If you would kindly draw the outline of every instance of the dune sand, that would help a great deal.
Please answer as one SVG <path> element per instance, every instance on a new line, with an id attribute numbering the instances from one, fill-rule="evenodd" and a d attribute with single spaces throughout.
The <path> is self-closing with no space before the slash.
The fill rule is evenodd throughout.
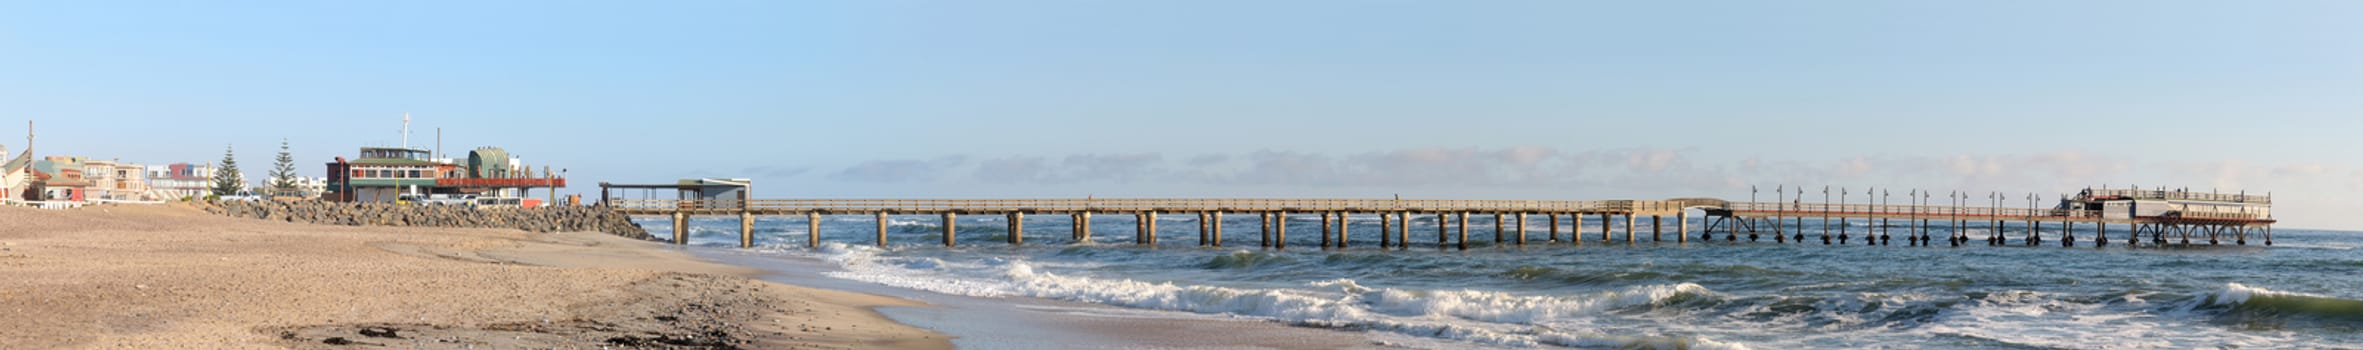
<path id="1" fill-rule="evenodd" d="M 102 206 L 63 211 L 0 207 L 0 312 L 0 347 L 15 349 L 72 348 L 333 348 L 696 348 L 949 349 L 945 336 L 890 321 L 870 308 L 914 304 L 900 299 L 791 286 L 749 279 L 758 271 L 704 262 L 664 245 L 594 233 L 536 234 L 511 230 L 321 226 L 218 217 L 182 206 Z"/>

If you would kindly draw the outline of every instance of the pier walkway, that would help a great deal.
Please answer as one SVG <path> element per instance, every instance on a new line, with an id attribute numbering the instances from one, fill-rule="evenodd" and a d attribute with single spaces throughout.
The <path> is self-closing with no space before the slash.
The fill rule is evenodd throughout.
<path id="1" fill-rule="evenodd" d="M 956 245 L 957 225 L 952 224 L 959 215 L 998 215 L 1006 218 L 1009 244 L 1023 244 L 1026 215 L 1057 215 L 1069 217 L 1070 241 L 1089 241 L 1094 215 L 1133 216 L 1135 244 L 1158 245 L 1157 219 L 1162 215 L 1190 215 L 1198 221 L 1198 246 L 1224 246 L 1221 222 L 1229 215 L 1255 215 L 1262 224 L 1260 245 L 1275 249 L 1286 249 L 1290 215 L 1319 214 L 1322 249 L 1347 247 L 1347 218 L 1377 216 L 1381 247 L 1406 248 L 1411 246 L 1410 221 L 1433 216 L 1437 231 L 1436 246 L 1467 249 L 1470 215 L 1492 216 L 1494 242 L 1521 245 L 1529 243 L 1526 221 L 1536 216 L 1547 223 L 1549 241 L 1583 245 L 1582 219 L 1587 215 L 1600 216 L 1599 241 L 1617 242 L 1611 223 L 1622 216 L 1623 243 L 1637 243 L 1637 218 L 1646 216 L 1653 242 L 1666 240 L 1664 217 L 1674 217 L 1673 241 L 1686 244 L 1691 233 L 1691 212 L 1702 213 L 1700 238 L 1711 240 L 1719 230 L 1727 241 L 1738 241 L 1743 232 L 1751 243 L 1770 233 L 1775 242 L 1806 242 L 1808 227 L 1826 244 L 1845 245 L 1857 241 L 1867 245 L 1890 245 L 1894 235 L 1905 235 L 1907 245 L 1932 246 L 1934 232 L 1948 232 L 1948 243 L 1957 247 L 1979 239 L 1993 246 L 2007 243 L 2006 233 L 2022 234 L 2025 245 L 2043 244 L 2046 226 L 2055 226 L 2062 246 L 2074 246 L 2079 225 L 2091 224 L 2090 239 L 2096 246 L 2109 244 L 2108 225 L 2125 225 L 2133 230 L 2122 242 L 2136 245 L 2146 233 L 2152 244 L 2191 244 L 2194 237 L 2216 245 L 2228 240 L 2241 245 L 2255 232 L 2271 245 L 2269 214 L 2163 211 L 2146 215 L 2101 215 L 2101 211 L 1960 206 L 1754 202 L 1733 202 L 1708 198 L 1566 201 L 1518 200 L 1308 199 L 747 199 L 742 191 L 737 199 L 631 199 L 602 197 L 601 205 L 623 214 L 671 216 L 675 243 L 687 242 L 687 217 L 705 215 L 738 215 L 742 246 L 752 246 L 754 216 L 807 216 L 809 232 L 818 232 L 824 215 L 868 215 L 877 217 L 876 245 L 887 244 L 888 215 L 939 215 L 943 245 Z M 1558 239 L 1563 217 L 1570 239 Z M 820 235 L 810 234 L 808 244 L 818 246 Z M 1981 228 L 1984 237 L 1969 236 Z"/>

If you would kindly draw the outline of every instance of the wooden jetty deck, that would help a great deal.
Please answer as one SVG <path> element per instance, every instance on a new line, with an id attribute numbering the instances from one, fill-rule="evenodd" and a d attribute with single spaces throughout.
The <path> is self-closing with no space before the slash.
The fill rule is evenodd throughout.
<path id="1" fill-rule="evenodd" d="M 1691 211 L 1703 213 L 1701 239 L 1711 239 L 1719 229 L 1728 241 L 1737 241 L 1743 231 L 1752 243 L 1768 232 L 1776 242 L 1806 242 L 1806 228 L 1812 227 L 1823 244 L 1852 244 L 1858 228 L 1864 245 L 1888 245 L 1899 227 L 1910 245 L 1932 245 L 1931 233 L 1943 226 L 1951 245 L 1960 246 L 1972 241 L 1969 230 L 1984 229 L 1988 245 L 2001 245 L 2008 241 L 2003 235 L 2015 225 L 2028 245 L 2042 244 L 2045 226 L 2056 226 L 2062 246 L 2075 245 L 2077 225 L 2091 223 L 2091 241 L 2096 245 L 2108 245 L 2107 226 L 2115 224 L 2133 228 L 2123 242 L 2132 245 L 2147 233 L 2153 244 L 2171 244 L 2169 238 L 2180 236 L 2180 244 L 2190 244 L 2195 236 L 2217 245 L 2225 239 L 2244 245 L 2250 233 L 2260 233 L 2270 246 L 2270 217 L 2222 213 L 2171 213 L 2167 215 L 2118 218 L 2099 215 L 2096 211 L 1959 206 L 1753 202 L 1734 202 L 1707 198 L 1565 201 L 1525 200 L 1296 199 L 1163 199 L 1157 198 L 1087 199 L 746 199 L 742 193 L 739 199 L 644 199 L 602 198 L 601 205 L 629 215 L 664 215 L 672 217 L 675 244 L 687 242 L 687 217 L 703 215 L 739 215 L 741 246 L 752 246 L 754 216 L 807 216 L 809 232 L 819 232 L 822 215 L 869 215 L 877 217 L 876 245 L 888 243 L 888 215 L 935 215 L 941 218 L 942 244 L 956 245 L 957 225 L 951 224 L 961 215 L 1001 215 L 1007 220 L 1009 244 L 1023 244 L 1026 215 L 1067 215 L 1071 241 L 1090 240 L 1093 215 L 1129 215 L 1135 220 L 1135 244 L 1158 245 L 1157 218 L 1161 215 L 1188 215 L 1197 218 L 1198 246 L 1224 246 L 1221 224 L 1227 215 L 1255 215 L 1262 223 L 1260 246 L 1285 250 L 1290 226 L 1284 218 L 1296 214 L 1320 214 L 1321 248 L 1346 248 L 1348 217 L 1378 217 L 1381 247 L 1408 248 L 1411 244 L 1410 221 L 1434 215 L 1438 247 L 1468 248 L 1468 217 L 1492 215 L 1494 242 L 1527 245 L 1527 220 L 1535 215 L 1548 222 L 1549 241 L 1582 245 L 1584 215 L 1600 216 L 1600 241 L 1616 242 L 1610 223 L 1622 216 L 1625 243 L 1637 243 L 1636 218 L 1648 216 L 1652 241 L 1664 241 L 1664 217 L 1675 217 L 1674 242 L 1688 243 Z M 1568 218 L 1569 240 L 1559 241 L 1560 219 Z M 819 235 L 810 233 L 808 245 L 818 246 Z M 1873 222 L 1864 227 L 1849 220 Z"/>

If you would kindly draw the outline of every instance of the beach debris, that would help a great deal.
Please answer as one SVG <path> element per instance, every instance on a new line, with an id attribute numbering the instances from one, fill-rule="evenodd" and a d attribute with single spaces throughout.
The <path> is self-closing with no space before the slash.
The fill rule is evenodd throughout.
<path id="1" fill-rule="evenodd" d="M 364 336 L 380 338 L 386 338 L 401 339 L 396 329 L 381 327 L 367 327 L 359 330 L 358 333 Z"/>

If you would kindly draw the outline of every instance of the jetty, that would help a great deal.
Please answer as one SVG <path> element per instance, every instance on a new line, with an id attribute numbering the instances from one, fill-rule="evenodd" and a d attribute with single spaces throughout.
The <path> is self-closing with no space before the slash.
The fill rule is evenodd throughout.
<path id="1" fill-rule="evenodd" d="M 1433 217 L 1435 247 L 1468 250 L 1471 216 L 1491 217 L 1493 241 L 1499 245 L 1529 245 L 1528 220 L 1547 222 L 1543 243 L 1585 244 L 1585 216 L 1598 216 L 1598 242 L 1619 242 L 1616 229 L 1622 228 L 1622 243 L 1639 243 L 1637 228 L 1645 216 L 1652 242 L 1689 243 L 1692 212 L 1701 213 L 1699 240 L 1713 240 L 1719 231 L 1726 241 L 1760 241 L 1768 233 L 1776 243 L 1807 243 L 1809 229 L 1825 245 L 1891 245 L 1893 236 L 1903 236 L 1909 246 L 1933 246 L 1933 233 L 1943 231 L 1950 246 L 1961 246 L 1980 239 L 1990 245 L 2005 245 L 2010 234 L 2023 235 L 2024 245 L 2043 245 L 2046 226 L 2054 227 L 2061 246 L 2075 246 L 2079 227 L 2089 223 L 2089 240 L 2096 246 L 2109 245 L 2108 226 L 2121 225 L 2132 229 L 2122 242 L 2137 246 L 2145 236 L 2154 245 L 2233 242 L 2244 246 L 2253 233 L 2271 246 L 2270 195 L 2198 193 L 2160 189 L 2087 189 L 2074 195 L 2064 195 L 2054 207 L 2037 207 L 2032 195 L 2026 208 L 2005 208 L 2002 194 L 1987 195 L 1992 204 L 1980 207 L 1959 191 L 1940 198 L 1916 191 L 1908 192 L 1907 204 L 1889 204 L 1892 192 L 1866 197 L 1862 204 L 1805 202 L 1798 200 L 1736 202 L 1713 198 L 1680 198 L 1660 200 L 1516 200 L 1164 198 L 932 199 L 754 199 L 751 182 L 743 179 L 702 179 L 670 184 L 602 184 L 599 205 L 628 216 L 671 216 L 674 244 L 687 243 L 689 216 L 739 216 L 740 247 L 752 246 L 756 216 L 806 216 L 807 232 L 818 233 L 823 216 L 844 215 L 875 216 L 875 245 L 886 246 L 890 215 L 938 216 L 944 246 L 958 245 L 956 219 L 963 215 L 1001 216 L 1008 227 L 1007 243 L 1025 244 L 1025 217 L 1046 215 L 1067 217 L 1068 242 L 1091 241 L 1094 217 L 1118 216 L 1134 223 L 1134 244 L 1160 245 L 1159 219 L 1170 214 L 1195 218 L 1198 246 L 1223 247 L 1226 241 L 1222 223 L 1232 215 L 1253 215 L 1261 224 L 1258 245 L 1272 249 L 1287 249 L 1290 216 L 1319 215 L 1320 249 L 1348 248 L 1348 219 L 1377 217 L 1380 247 L 1406 249 L 1412 246 L 1412 221 Z M 1949 205 L 1930 205 L 1931 199 L 1950 197 Z M 819 246 L 819 234 L 808 234 L 808 245 Z M 640 189 L 643 197 L 616 196 Z M 658 190 L 672 190 L 671 198 L 659 198 Z M 1971 237 L 1972 231 L 1983 229 L 1983 237 Z M 1567 239 L 1560 239 L 1563 220 Z"/>

